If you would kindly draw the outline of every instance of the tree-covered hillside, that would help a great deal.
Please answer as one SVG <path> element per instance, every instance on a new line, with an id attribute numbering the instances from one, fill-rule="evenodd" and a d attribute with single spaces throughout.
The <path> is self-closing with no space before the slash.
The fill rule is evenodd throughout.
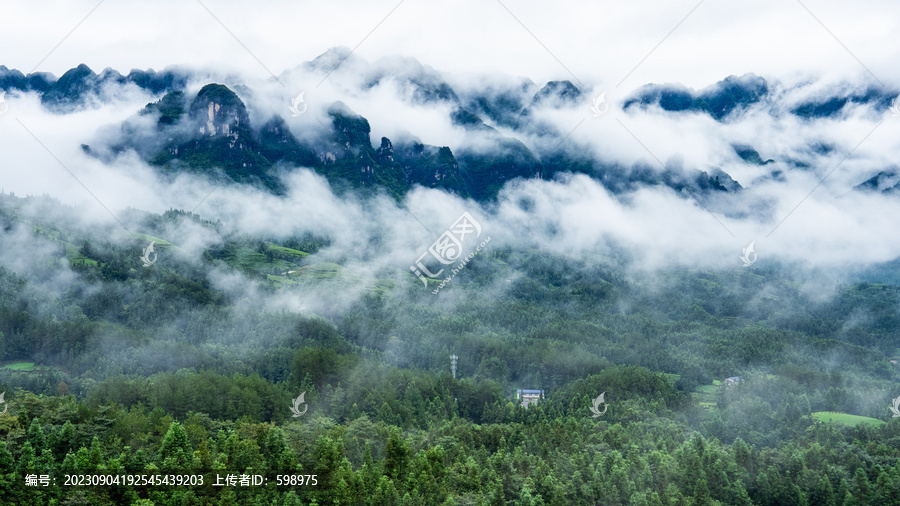
<path id="1" fill-rule="evenodd" d="M 826 295 L 810 288 L 804 271 L 778 266 L 720 271 L 677 269 L 642 271 L 623 257 L 555 255 L 514 244 L 493 243 L 436 297 L 405 269 L 365 271 L 356 263 L 317 255 L 332 243 L 328 236 L 259 237 L 181 210 L 154 214 L 132 209 L 121 215 L 128 229 L 84 225 L 72 210 L 49 198 L 1 195 L 0 206 L 0 388 L 8 411 L 0 416 L 0 500 L 3 504 L 278 505 L 316 504 L 429 505 L 569 505 L 833 505 L 900 504 L 900 423 L 889 409 L 898 394 L 898 286 L 847 282 Z M 203 485 L 127 483 L 135 475 L 202 476 Z M 309 293 L 326 302 L 317 312 L 275 304 Z M 199 229 L 222 239 L 197 253 L 186 246 Z M 543 389 L 544 397 L 526 408 L 515 398 L 517 389 Z M 113 485 L 65 485 L 70 475 L 103 477 Z M 451 165 L 448 155 L 435 150 L 429 163 Z M 49 476 L 49 486 L 25 484 L 29 476 Z M 240 475 L 264 477 L 265 483 L 241 485 Z M 454 378 L 450 355 L 459 356 Z M 146 255 L 151 240 L 157 257 Z"/>

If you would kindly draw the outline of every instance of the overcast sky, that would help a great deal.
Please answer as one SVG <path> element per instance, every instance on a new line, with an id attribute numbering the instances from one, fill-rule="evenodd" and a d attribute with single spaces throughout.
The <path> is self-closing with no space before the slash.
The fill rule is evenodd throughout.
<path id="1" fill-rule="evenodd" d="M 794 72 L 844 75 L 869 71 L 888 86 L 900 80 L 895 34 L 900 32 L 900 3 L 890 1 L 842 2 L 834 0 L 697 0 L 605 2 L 566 0 L 552 2 L 529 0 L 457 0 L 449 3 L 426 0 L 295 1 L 241 2 L 230 0 L 130 0 L 126 2 L 86 0 L 4 0 L 0 36 L 0 64 L 27 72 L 34 69 L 59 74 L 83 62 L 97 71 L 110 66 L 125 73 L 132 68 L 162 68 L 175 64 L 236 70 L 250 77 L 266 77 L 267 69 L 276 75 L 335 46 L 358 47 L 355 53 L 369 60 L 399 52 L 446 72 L 500 72 L 532 78 L 536 82 L 567 78 L 588 84 L 632 89 L 644 83 L 678 81 L 697 88 L 731 74 L 755 73 L 769 77 L 786 75 Z"/>

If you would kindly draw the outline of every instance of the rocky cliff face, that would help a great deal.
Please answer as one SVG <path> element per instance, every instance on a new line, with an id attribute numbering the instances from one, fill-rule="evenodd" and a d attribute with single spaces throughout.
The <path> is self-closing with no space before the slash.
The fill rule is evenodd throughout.
<path id="1" fill-rule="evenodd" d="M 114 150 L 133 148 L 166 173 L 188 171 L 219 177 L 222 173 L 233 181 L 265 187 L 277 193 L 283 190 L 276 168 L 277 163 L 312 168 L 324 175 L 338 188 L 364 188 L 374 191 L 383 191 L 400 198 L 414 183 L 432 187 L 445 187 L 460 194 L 459 167 L 450 149 L 418 144 L 420 153 L 410 156 L 405 144 L 396 156 L 393 144 L 386 136 L 376 150 L 370 142 L 371 129 L 368 120 L 354 112 L 341 102 L 333 103 L 327 112 L 331 122 L 330 134 L 321 136 L 316 142 L 297 140 L 282 116 L 274 116 L 257 129 L 250 122 L 246 106 L 234 91 L 221 84 L 205 85 L 192 99 L 180 91 L 170 92 L 156 102 L 147 105 L 142 114 L 157 114 L 157 131 L 151 135 L 156 141 L 166 139 L 154 152 L 139 144 L 115 146 Z"/>
<path id="2" fill-rule="evenodd" d="M 163 167 L 168 173 L 186 170 L 207 174 L 213 177 L 225 176 L 233 181 L 265 187 L 277 193 L 284 190 L 273 168 L 274 162 L 266 156 L 267 151 L 251 127 L 246 106 L 234 92 L 222 84 L 208 84 L 201 89 L 196 96 L 189 100 L 179 91 L 171 92 L 157 102 L 147 106 L 146 113 L 159 113 L 157 124 L 161 136 L 166 136 L 169 140 L 159 152 L 149 157 L 150 163 Z M 275 154 L 285 146 L 275 146 Z"/>
<path id="3" fill-rule="evenodd" d="M 191 108 L 193 118 L 200 123 L 199 133 L 208 137 L 225 136 L 238 140 L 242 130 L 249 127 L 249 118 L 246 107 L 237 95 L 223 84 L 210 84 L 203 87 L 193 101 Z"/>

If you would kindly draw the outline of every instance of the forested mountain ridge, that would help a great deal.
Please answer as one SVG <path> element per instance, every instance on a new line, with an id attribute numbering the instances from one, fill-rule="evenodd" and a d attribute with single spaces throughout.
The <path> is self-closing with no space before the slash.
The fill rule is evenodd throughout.
<path id="1" fill-rule="evenodd" d="M 136 117 L 114 126 L 121 131 L 118 139 L 103 138 L 84 146 L 85 151 L 110 164 L 133 150 L 169 179 L 184 171 L 205 176 L 219 183 L 250 184 L 280 195 L 286 191 L 281 177 L 299 167 L 313 168 L 337 188 L 387 194 L 399 200 L 417 186 L 437 188 L 484 203 L 495 201 L 504 185 L 527 179 L 553 180 L 567 174 L 587 174 L 612 193 L 627 196 L 646 188 L 669 188 L 682 196 L 722 210 L 741 206 L 736 199 L 741 190 L 784 179 L 786 171 L 807 171 L 840 147 L 834 140 L 818 139 L 811 145 L 767 146 L 765 156 L 759 154 L 761 139 L 734 131 L 732 139 L 717 139 L 734 146 L 734 153 L 714 149 L 709 161 L 684 163 L 681 153 L 666 153 L 650 146 L 646 134 L 634 133 L 652 156 L 646 161 L 613 157 L 616 136 L 600 131 L 599 150 L 581 132 L 581 126 L 563 125 L 553 119 L 579 111 L 585 120 L 597 114 L 592 103 L 606 95 L 603 90 L 565 80 L 551 80 L 540 86 L 527 79 L 487 78 L 483 86 L 464 86 L 450 76 L 412 59 L 396 58 L 370 63 L 351 56 L 347 48 L 335 48 L 272 79 L 282 84 L 324 76 L 342 80 L 337 90 L 315 108 L 302 100 L 306 92 L 298 87 L 276 107 L 263 84 L 254 89 L 236 77 L 174 67 L 160 71 L 135 69 L 124 75 L 110 68 L 97 73 L 83 63 L 58 77 L 40 72 L 27 75 L 0 65 L 0 90 L 10 99 L 36 94 L 44 110 L 61 115 L 87 110 L 137 94 L 154 97 Z M 645 84 L 605 105 L 618 107 L 631 121 L 649 114 L 670 121 L 694 122 L 706 116 L 717 126 L 739 125 L 765 116 L 778 121 L 820 124 L 889 109 L 897 93 L 869 85 L 842 83 L 826 87 L 809 82 L 781 82 L 752 74 L 729 76 L 698 91 L 677 83 Z M 417 123 L 403 124 L 387 136 L 380 132 L 395 119 L 354 112 L 360 96 L 382 97 L 389 89 L 412 115 L 434 114 L 445 127 L 456 132 L 431 143 L 420 140 L 434 133 Z M 898 182 L 892 166 L 868 167 L 853 178 L 857 190 L 877 189 L 891 196 Z M 226 135 L 223 131 L 203 131 L 209 102 L 244 115 Z M 157 115 L 156 128 L 144 129 L 143 115 Z M 762 173 L 748 169 L 747 165 L 775 165 Z M 300 122 L 294 116 L 317 114 L 316 121 Z M 299 99 L 297 114 L 286 106 Z"/>
<path id="2" fill-rule="evenodd" d="M 827 299 L 804 288 L 808 273 L 778 265 L 732 271 L 677 269 L 635 273 L 626 258 L 597 257 L 580 259 L 502 243 L 472 261 L 440 298 L 423 297 L 421 283 L 409 273 L 361 271 L 358 265 L 327 262 L 328 236 L 256 237 L 181 211 L 153 214 L 131 209 L 120 216 L 127 229 L 83 225 L 73 210 L 47 197 L 17 197 L 0 195 L 3 266 L 0 271 L 0 386 L 10 410 L 0 418 L 0 496 L 14 504 L 82 503 L 109 504 L 345 504 L 900 504 L 900 425 L 889 409 L 898 379 L 897 286 L 873 283 L 840 284 Z M 96 473 L 266 474 L 316 474 L 317 486 L 199 487 L 61 487 L 61 475 Z M 311 292 L 333 303 L 317 311 L 275 309 L 275 300 Z M 184 246 L 198 229 L 217 233 L 222 240 L 199 253 Z M 525 409 L 515 401 L 516 388 L 544 389 L 546 398 Z M 869 418 L 856 426 L 817 421 L 827 411 Z M 158 239 L 160 260 L 145 268 L 140 257 L 150 238 Z M 54 487 L 23 487 L 27 474 L 54 474 Z M 288 407 L 302 391 L 309 410 L 295 418 Z M 604 391 L 608 410 L 592 417 L 591 401 Z M 450 372 L 449 355 L 460 357 L 455 379 Z M 359 294 L 348 303 L 338 296 L 349 291 Z"/>
<path id="3" fill-rule="evenodd" d="M 253 123 L 246 117 L 229 133 L 200 131 L 207 120 L 201 102 L 247 111 L 246 100 L 258 100 L 257 92 L 231 77 L 224 83 L 202 73 L 174 67 L 161 71 L 133 70 L 125 76 L 110 68 L 98 74 L 83 64 L 57 77 L 44 73 L 23 74 L 0 65 L 0 89 L 11 97 L 37 93 L 44 108 L 56 114 L 69 114 L 115 100 L 117 96 L 137 90 L 159 97 L 139 113 L 159 115 L 155 130 L 143 131 L 134 120 L 120 125 L 122 140 L 85 146 L 85 150 L 109 163 L 128 150 L 134 150 L 166 176 L 184 169 L 223 181 L 256 185 L 280 195 L 285 190 L 277 176 L 295 166 L 313 167 L 335 185 L 383 191 L 399 199 L 416 185 L 442 189 L 483 202 L 494 200 L 505 183 L 525 178 L 551 179 L 566 172 L 588 174 L 616 193 L 629 193 L 648 185 L 669 187 L 702 200 L 742 188 L 722 167 L 683 167 L 669 161 L 660 173 L 643 162 L 628 166 L 591 152 L 585 145 L 568 143 L 568 135 L 544 119 L 548 111 L 588 110 L 592 97 L 568 80 L 550 81 L 540 87 L 529 81 L 471 89 L 455 89 L 442 74 L 415 61 L 402 63 L 403 71 L 390 68 L 398 62 L 370 66 L 359 85 L 359 94 L 393 82 L 410 106 L 426 111 L 434 107 L 447 109 L 447 125 L 466 130 L 468 137 L 457 145 L 432 146 L 419 140 L 420 133 L 411 128 L 401 138 L 377 137 L 370 142 L 370 122 L 377 127 L 383 118 L 364 118 L 338 101 L 329 101 L 320 122 L 292 128 L 286 106 L 275 113 L 263 108 L 265 119 Z M 730 77 L 695 96 L 685 90 L 686 98 L 670 99 L 672 85 L 648 85 L 623 101 L 624 110 L 659 105 L 663 110 L 677 112 L 706 111 L 723 120 L 759 103 L 769 90 L 765 80 L 756 76 Z M 333 61 L 343 61 L 341 49 L 334 49 L 285 75 L 314 75 L 332 70 Z M 356 116 L 364 121 L 353 124 L 356 140 L 347 146 L 341 134 Z"/>
<path id="4" fill-rule="evenodd" d="M 57 77 L 44 71 L 27 74 L 0 65 L 0 89 L 9 101 L 35 95 L 43 109 L 57 115 L 73 114 L 138 95 L 154 97 L 140 114 L 159 114 L 157 128 L 145 132 L 140 121 L 127 120 L 119 126 L 123 139 L 99 139 L 85 145 L 85 150 L 109 164 L 134 149 L 164 177 L 175 178 L 181 171 L 203 175 L 219 183 L 251 184 L 280 195 L 286 191 L 281 177 L 302 165 L 323 174 L 335 188 L 385 193 L 399 200 L 417 186 L 440 189 L 484 203 L 493 202 L 508 183 L 536 178 L 550 181 L 571 174 L 587 174 L 613 194 L 627 196 L 647 188 L 667 188 L 718 212 L 743 207 L 736 197 L 743 190 L 783 180 L 789 171 L 805 172 L 820 163 L 830 165 L 829 153 L 843 150 L 838 139 L 816 139 L 793 146 L 767 145 L 766 141 L 746 132 L 758 131 L 758 126 L 734 130 L 718 141 L 735 146 L 734 153 L 712 147 L 710 155 L 685 162 L 680 152 L 668 152 L 641 132 L 629 127 L 651 156 L 643 160 L 615 157 L 617 137 L 603 130 L 587 135 L 581 122 L 561 123 L 558 119 L 577 110 L 584 120 L 593 119 L 592 104 L 606 94 L 600 86 L 559 79 L 536 85 L 531 79 L 484 75 L 475 87 L 411 58 L 391 57 L 368 63 L 340 46 L 263 82 L 251 85 L 234 75 L 219 75 L 208 70 L 171 67 L 159 71 L 134 69 L 125 74 L 110 68 L 96 72 L 83 63 Z M 797 81 L 748 74 L 729 76 L 696 90 L 679 83 L 647 83 L 609 101 L 609 118 L 619 110 L 630 122 L 645 115 L 692 124 L 704 117 L 722 128 L 768 118 L 788 124 L 826 124 L 889 109 L 897 92 L 868 83 Z M 228 102 L 255 113 L 227 136 L 200 134 L 196 124 L 202 114 L 184 108 L 201 103 L 211 88 L 219 89 Z M 358 97 L 381 100 L 389 92 L 415 115 L 434 114 L 446 128 L 459 131 L 430 142 L 422 141 L 434 132 L 414 122 L 382 132 L 393 120 L 390 107 L 360 115 Z M 898 184 L 895 167 L 879 163 L 856 172 L 848 188 L 894 195 Z M 302 123 L 286 107 L 299 98 L 308 117 L 313 116 L 313 103 L 303 103 L 304 87 L 313 78 L 318 83 L 336 81 L 336 91 L 316 98 L 317 121 Z M 353 117 L 358 134 L 373 138 L 347 145 L 341 133 Z M 281 83 L 277 105 L 266 86 Z M 755 171 L 747 166 L 770 164 L 766 171 Z"/>

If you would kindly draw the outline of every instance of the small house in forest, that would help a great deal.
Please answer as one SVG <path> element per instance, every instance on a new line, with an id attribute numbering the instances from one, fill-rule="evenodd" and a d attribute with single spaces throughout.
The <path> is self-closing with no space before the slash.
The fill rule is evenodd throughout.
<path id="1" fill-rule="evenodd" d="M 725 379 L 724 382 L 726 386 L 732 386 L 744 381 L 744 380 L 739 377 L 735 376 L 734 377 L 730 377 Z"/>
<path id="2" fill-rule="evenodd" d="M 543 398 L 544 391 L 540 390 L 518 389 L 516 392 L 516 398 L 520 401 L 522 406 L 527 407 L 531 404 L 537 404 L 539 399 Z"/>

